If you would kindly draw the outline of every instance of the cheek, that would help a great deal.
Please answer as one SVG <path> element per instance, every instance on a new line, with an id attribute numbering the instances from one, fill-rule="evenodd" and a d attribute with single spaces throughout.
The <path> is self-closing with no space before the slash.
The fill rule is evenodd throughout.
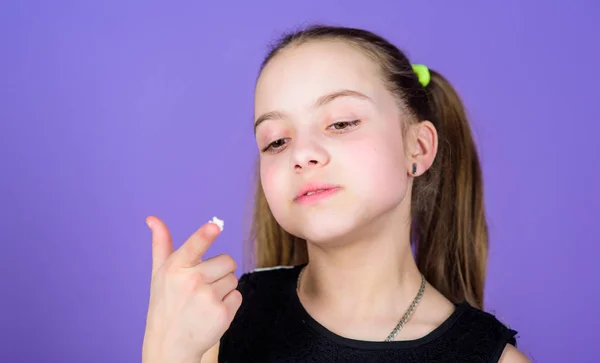
<path id="1" fill-rule="evenodd" d="M 373 138 L 366 142 L 356 144 L 356 149 L 352 154 L 350 161 L 350 166 L 356 176 L 357 187 L 362 195 L 368 195 L 385 200 L 396 200 L 403 197 L 406 192 L 406 188 L 408 180 L 406 165 L 407 161 L 401 139 L 396 140 L 384 137 Z"/>
<path id="2" fill-rule="evenodd" d="M 286 179 L 286 174 L 281 164 L 280 166 L 280 161 L 274 159 L 266 160 L 261 160 L 260 169 L 260 175 L 262 187 L 267 201 L 271 207 L 279 205 L 283 205 L 287 196 L 285 186 L 290 184 Z"/>

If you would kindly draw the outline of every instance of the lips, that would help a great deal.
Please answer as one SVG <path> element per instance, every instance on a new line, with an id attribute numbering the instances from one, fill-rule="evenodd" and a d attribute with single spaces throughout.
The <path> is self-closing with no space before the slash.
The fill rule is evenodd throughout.
<path id="1" fill-rule="evenodd" d="M 331 195 L 338 191 L 340 187 L 336 185 L 324 184 L 310 183 L 301 188 L 294 200 L 300 203 L 306 203 L 315 202 Z"/>

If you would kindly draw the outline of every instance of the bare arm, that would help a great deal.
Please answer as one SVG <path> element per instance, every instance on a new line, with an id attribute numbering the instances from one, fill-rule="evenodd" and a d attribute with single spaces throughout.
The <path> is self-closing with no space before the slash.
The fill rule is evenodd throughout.
<path id="1" fill-rule="evenodd" d="M 203 355 L 200 363 L 218 363 L 219 342 L 218 342 L 212 347 Z"/>
<path id="2" fill-rule="evenodd" d="M 503 351 L 498 363 L 531 363 L 531 360 L 529 359 L 520 351 L 514 346 L 510 344 L 507 344 Z"/>

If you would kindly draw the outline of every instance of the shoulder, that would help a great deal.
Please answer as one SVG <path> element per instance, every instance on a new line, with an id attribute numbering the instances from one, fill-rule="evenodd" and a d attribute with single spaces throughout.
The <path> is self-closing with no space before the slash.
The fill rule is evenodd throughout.
<path id="1" fill-rule="evenodd" d="M 516 338 L 517 332 L 499 320 L 494 314 L 474 307 L 465 302 L 461 304 L 463 311 L 460 318 L 457 322 L 463 338 L 471 342 L 472 346 L 476 346 L 478 351 L 487 351 L 490 355 L 489 361 L 493 362 L 512 363 L 528 362 L 519 359 L 519 354 L 524 357 L 516 348 L 517 342 Z"/>
<path id="2" fill-rule="evenodd" d="M 265 268 L 258 268 L 242 274 L 238 281 L 237 290 L 242 294 L 242 303 L 238 311 L 234 320 L 245 321 L 260 319 L 267 319 L 275 314 L 280 313 L 284 306 L 289 306 L 295 296 L 296 280 L 300 269 L 302 265 L 296 266 L 280 266 Z"/>
<path id="3" fill-rule="evenodd" d="M 284 286 L 288 286 L 296 277 L 302 265 L 295 266 L 279 266 L 254 269 L 241 275 L 238 282 L 238 289 L 241 293 L 243 298 L 247 299 L 257 294 L 262 295 L 269 294 L 275 292 L 280 292 Z"/>
<path id="4" fill-rule="evenodd" d="M 517 332 L 510 327 L 509 325 L 502 322 L 492 313 L 480 309 L 472 306 L 464 301 L 463 323 L 468 325 L 471 330 L 485 336 L 489 336 L 490 338 L 501 339 L 507 339 L 509 343 L 516 345 L 516 336 Z"/>
<path id="5" fill-rule="evenodd" d="M 290 305 L 289 301 L 293 296 L 294 281 L 301 266 L 278 266 L 266 268 L 258 268 L 242 274 L 238 280 L 237 290 L 242 294 L 242 302 L 226 332 L 220 340 L 219 357 L 231 357 L 239 351 L 249 351 L 262 344 L 266 344 L 272 331 L 272 324 L 279 319 L 285 307 Z M 233 358 L 232 361 L 239 361 Z"/>

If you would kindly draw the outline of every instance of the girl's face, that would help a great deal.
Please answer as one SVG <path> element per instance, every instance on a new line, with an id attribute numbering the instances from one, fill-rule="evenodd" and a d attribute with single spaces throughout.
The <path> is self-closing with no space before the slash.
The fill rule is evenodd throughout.
<path id="1" fill-rule="evenodd" d="M 285 230 L 294 235 L 316 243 L 332 243 L 341 242 L 352 233 L 365 232 L 388 216 L 398 217 L 399 207 L 408 196 L 411 161 L 408 157 L 403 142 L 402 124 L 406 121 L 391 93 L 385 88 L 375 63 L 358 50 L 341 42 L 319 41 L 290 47 L 271 60 L 260 75 L 255 92 L 255 124 L 256 140 L 260 153 L 260 173 L 263 190 L 274 217 Z M 306 190 L 322 189 L 313 195 L 304 195 Z"/>

